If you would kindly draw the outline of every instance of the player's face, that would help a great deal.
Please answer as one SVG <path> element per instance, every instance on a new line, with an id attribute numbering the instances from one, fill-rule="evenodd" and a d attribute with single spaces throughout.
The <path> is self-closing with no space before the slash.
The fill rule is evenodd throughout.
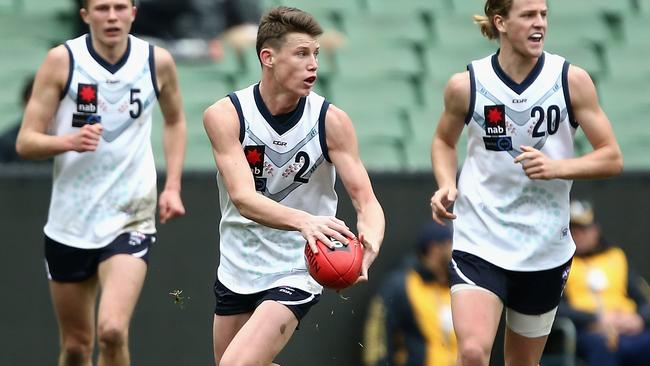
<path id="1" fill-rule="evenodd" d="M 514 0 L 507 18 L 503 18 L 503 28 L 506 34 L 501 37 L 501 42 L 508 42 L 514 51 L 526 57 L 539 57 L 543 51 L 544 39 L 547 28 L 547 8 L 545 0 Z"/>
<path id="2" fill-rule="evenodd" d="M 290 33 L 285 36 L 285 42 L 279 50 L 274 51 L 275 55 L 275 59 L 273 63 L 273 73 L 275 81 L 279 83 L 283 88 L 302 96 L 307 96 L 315 84 L 317 76 L 319 45 L 318 41 L 314 38 L 306 34 L 300 33 Z"/>
<path id="3" fill-rule="evenodd" d="M 81 9 L 81 15 L 83 19 L 89 26 L 94 38 L 100 42 L 110 46 L 125 41 L 135 18 L 136 10 L 130 0 L 90 0 L 86 9 Z"/>

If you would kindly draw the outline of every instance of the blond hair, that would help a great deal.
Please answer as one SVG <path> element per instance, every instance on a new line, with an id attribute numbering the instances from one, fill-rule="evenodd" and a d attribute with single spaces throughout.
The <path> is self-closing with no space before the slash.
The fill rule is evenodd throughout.
<path id="1" fill-rule="evenodd" d="M 479 26 L 482 34 L 490 40 L 499 38 L 499 33 L 494 23 L 494 18 L 497 14 L 503 17 L 507 17 L 512 6 L 513 0 L 486 0 L 484 11 L 485 15 L 474 15 L 473 17 L 474 23 Z"/>

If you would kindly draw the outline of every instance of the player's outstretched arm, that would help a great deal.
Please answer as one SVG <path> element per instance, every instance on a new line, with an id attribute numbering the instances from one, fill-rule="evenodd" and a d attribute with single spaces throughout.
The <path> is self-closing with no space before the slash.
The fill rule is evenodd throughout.
<path id="1" fill-rule="evenodd" d="M 448 211 L 448 207 L 455 201 L 457 194 L 456 180 L 457 170 L 457 143 L 461 134 L 469 107 L 470 94 L 470 80 L 468 72 L 456 74 L 450 78 L 445 88 L 444 97 L 444 108 L 439 120 L 436 131 L 433 137 L 431 152 L 432 165 L 438 188 L 432 197 L 430 202 L 433 220 L 444 225 L 444 219 L 455 219 L 455 215 Z"/>
<path id="2" fill-rule="evenodd" d="M 175 63 L 169 52 L 159 47 L 154 47 L 154 55 L 159 92 L 159 103 L 164 120 L 163 137 L 163 146 L 166 163 L 166 179 L 165 186 L 159 197 L 159 212 L 160 220 L 163 224 L 169 220 L 185 214 L 185 209 L 181 199 L 181 178 L 186 146 L 186 121 L 182 106 L 182 100 Z"/>
<path id="3" fill-rule="evenodd" d="M 37 72 L 31 97 L 26 107 L 21 127 L 16 144 L 17 153 L 24 159 L 45 159 L 64 152 L 71 151 L 83 152 L 96 150 L 102 130 L 101 124 L 85 125 L 73 134 L 57 136 L 47 134 L 48 125 L 55 115 L 68 78 L 70 61 L 67 49 L 62 45 L 49 51 L 43 63 Z"/>
<path id="4" fill-rule="evenodd" d="M 364 254 L 362 266 L 362 273 L 360 280 L 368 280 L 368 270 L 378 254 L 384 236 L 385 222 L 383 210 L 375 196 L 368 174 L 359 156 L 357 138 L 351 121 L 347 114 L 335 106 L 330 104 L 326 117 L 326 136 L 329 155 L 332 162 L 335 166 L 337 173 L 341 179 L 357 213 L 357 229 L 364 248 Z"/>
<path id="5" fill-rule="evenodd" d="M 315 216 L 301 210 L 294 209 L 283 205 L 268 198 L 256 191 L 253 177 L 241 144 L 239 140 L 240 128 L 237 112 L 229 98 L 223 98 L 207 109 L 204 114 L 204 127 L 211 142 L 215 161 L 231 200 L 242 216 L 266 226 L 284 230 L 299 231 L 307 241 L 314 252 L 318 251 L 315 243 L 317 239 L 330 247 L 335 246 L 328 238 L 332 237 L 342 242 L 348 242 L 347 237 L 355 237 L 344 222 L 334 217 Z"/>

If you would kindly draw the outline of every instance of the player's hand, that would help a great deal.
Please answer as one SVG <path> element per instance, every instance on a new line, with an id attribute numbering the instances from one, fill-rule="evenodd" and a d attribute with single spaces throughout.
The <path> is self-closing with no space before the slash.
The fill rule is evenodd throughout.
<path id="1" fill-rule="evenodd" d="M 455 201 L 457 197 L 457 190 L 455 187 L 453 188 L 442 187 L 435 192 L 430 201 L 430 205 L 432 210 L 432 219 L 436 222 L 442 225 L 445 225 L 444 220 L 452 220 L 456 218 L 456 215 L 447 210 Z"/>
<path id="2" fill-rule="evenodd" d="M 94 124 L 87 124 L 83 126 L 75 133 L 70 136 L 73 151 L 80 152 L 91 151 L 95 151 L 98 145 L 103 129 L 102 125 L 99 123 Z"/>
<path id="3" fill-rule="evenodd" d="M 166 189 L 160 194 L 159 201 L 159 214 L 160 222 L 163 224 L 170 220 L 185 215 L 185 209 L 180 196 L 180 192 L 176 190 L 170 189 Z"/>
<path id="4" fill-rule="evenodd" d="M 640 333 L 644 328 L 644 321 L 639 315 L 635 313 L 629 314 L 621 314 L 618 319 L 617 324 L 617 329 L 620 334 L 627 335 L 635 335 Z"/>
<path id="5" fill-rule="evenodd" d="M 327 216 L 316 216 L 310 215 L 308 219 L 299 225 L 300 231 L 303 236 L 314 253 L 318 253 L 318 249 L 316 245 L 317 240 L 330 248 L 336 247 L 330 238 L 337 240 L 344 244 L 348 244 L 348 238 L 355 238 L 355 235 L 343 221 L 335 217 Z"/>
<path id="6" fill-rule="evenodd" d="M 530 146 L 522 146 L 520 147 L 523 152 L 514 159 L 514 163 L 522 163 L 522 168 L 527 176 L 531 179 L 540 179 L 547 180 L 557 178 L 557 164 L 558 162 L 549 158 L 542 152 Z"/>
<path id="7" fill-rule="evenodd" d="M 375 245 L 367 241 L 364 235 L 360 233 L 359 237 L 359 241 L 363 246 L 363 257 L 361 270 L 361 274 L 355 283 L 364 282 L 369 280 L 368 272 L 370 267 L 378 255 L 378 250 Z"/>

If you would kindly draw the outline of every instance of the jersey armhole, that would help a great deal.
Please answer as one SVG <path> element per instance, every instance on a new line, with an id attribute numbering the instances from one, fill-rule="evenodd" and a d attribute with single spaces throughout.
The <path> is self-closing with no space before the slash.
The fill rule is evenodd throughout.
<path id="1" fill-rule="evenodd" d="M 332 163 L 329 156 L 328 151 L 326 136 L 326 128 L 325 124 L 326 116 L 330 103 L 324 99 L 319 115 L 319 140 L 324 157 L 327 162 Z"/>
<path id="2" fill-rule="evenodd" d="M 562 70 L 562 85 L 565 102 L 567 109 L 570 125 L 577 129 L 579 127 L 579 123 L 575 119 L 573 112 L 572 107 L 570 96 L 568 77 L 568 72 L 570 64 L 568 61 L 565 61 Z"/>
<path id="3" fill-rule="evenodd" d="M 245 126 L 243 113 L 240 101 L 235 93 L 229 93 L 228 96 L 233 104 L 235 108 L 239 118 L 240 127 L 239 138 L 240 143 L 243 143 L 244 139 Z"/>
<path id="4" fill-rule="evenodd" d="M 157 83 L 157 79 L 155 63 L 155 53 L 154 46 L 150 44 L 149 47 L 149 59 L 148 57 L 150 71 L 151 79 L 153 86 L 154 91 L 157 99 L 159 98 L 160 92 Z"/>
<path id="5" fill-rule="evenodd" d="M 63 100 L 68 92 L 68 91 L 70 87 L 73 75 L 74 67 L 74 57 L 72 52 L 68 44 L 64 43 L 65 48 L 68 52 L 69 58 L 69 71 L 67 79 L 65 86 L 62 91 L 60 96 L 60 100 Z"/>
<path id="6" fill-rule="evenodd" d="M 472 63 L 467 65 L 467 69 L 469 73 L 470 79 L 470 97 L 469 106 L 465 120 L 465 125 L 468 125 L 470 123 L 474 113 L 476 97 L 475 75 Z"/>

